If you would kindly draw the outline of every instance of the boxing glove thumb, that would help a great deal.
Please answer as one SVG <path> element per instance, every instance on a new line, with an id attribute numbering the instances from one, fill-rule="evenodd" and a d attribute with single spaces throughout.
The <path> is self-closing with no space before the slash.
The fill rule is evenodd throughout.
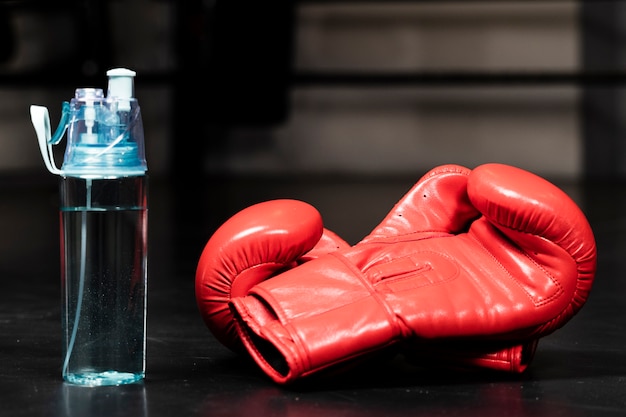
<path id="1" fill-rule="evenodd" d="M 596 272 L 596 247 L 593 233 L 583 213 L 564 191 L 541 179 L 516 167 L 496 163 L 481 165 L 473 170 L 468 182 L 467 191 L 470 202 L 484 215 L 479 221 L 473 222 L 471 235 L 488 251 L 496 255 L 499 262 L 516 280 L 517 284 L 532 302 L 537 320 L 540 310 L 550 318 L 535 329 L 536 334 L 548 334 L 566 323 L 583 305 L 588 298 Z"/>

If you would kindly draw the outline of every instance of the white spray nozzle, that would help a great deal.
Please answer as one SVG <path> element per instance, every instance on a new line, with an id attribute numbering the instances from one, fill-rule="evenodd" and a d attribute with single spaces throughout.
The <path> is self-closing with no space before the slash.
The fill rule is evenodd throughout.
<path id="1" fill-rule="evenodd" d="M 119 99 L 119 105 L 118 109 L 124 111 L 129 111 L 131 106 L 129 101 L 123 99 L 129 99 L 133 98 L 134 88 L 134 78 L 136 74 L 134 71 L 123 68 L 116 68 L 107 71 L 107 75 L 109 78 L 107 96 L 109 98 L 115 98 Z"/>

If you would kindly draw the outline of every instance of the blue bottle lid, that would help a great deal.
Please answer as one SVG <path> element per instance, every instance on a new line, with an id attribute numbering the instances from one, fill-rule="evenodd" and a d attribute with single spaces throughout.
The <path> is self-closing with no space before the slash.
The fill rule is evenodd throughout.
<path id="1" fill-rule="evenodd" d="M 68 104 L 64 102 L 62 120 L 54 135 L 50 135 L 48 110 L 37 106 L 31 106 L 31 116 L 39 137 L 41 151 L 48 168 L 53 173 L 66 176 L 100 178 L 143 175 L 147 170 L 145 156 L 143 126 L 140 109 L 137 101 L 133 96 L 133 84 L 135 72 L 124 68 L 117 68 L 106 72 L 110 79 L 106 98 L 101 88 L 79 88 L 75 90 L 75 95 Z M 63 165 L 60 170 L 55 167 L 52 158 L 51 145 L 57 145 L 67 129 L 68 136 Z M 48 146 L 47 153 L 45 147 L 44 140 Z"/>

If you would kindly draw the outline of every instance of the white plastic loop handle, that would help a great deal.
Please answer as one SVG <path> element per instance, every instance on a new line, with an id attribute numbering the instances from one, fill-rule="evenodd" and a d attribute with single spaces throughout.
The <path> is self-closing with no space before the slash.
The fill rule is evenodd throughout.
<path id="1" fill-rule="evenodd" d="M 48 170 L 53 174 L 58 175 L 62 174 L 61 170 L 57 168 L 55 163 L 52 149 L 52 145 L 50 142 L 51 136 L 51 132 L 49 112 L 46 107 L 35 105 L 30 106 L 31 119 L 38 138 L 39 147 L 45 164 Z"/>

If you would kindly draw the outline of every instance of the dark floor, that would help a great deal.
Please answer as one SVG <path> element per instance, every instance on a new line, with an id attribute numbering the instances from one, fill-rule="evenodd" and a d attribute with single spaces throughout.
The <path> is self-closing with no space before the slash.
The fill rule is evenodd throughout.
<path id="1" fill-rule="evenodd" d="M 541 341 L 533 364 L 525 375 L 484 375 L 416 369 L 394 362 L 377 363 L 354 369 L 340 377 L 285 389 L 274 384 L 249 361 L 236 356 L 217 343 L 202 322 L 196 308 L 193 289 L 195 263 L 210 232 L 236 211 L 258 201 L 282 197 L 302 199 L 318 207 L 328 226 L 353 243 L 368 233 L 418 177 L 406 179 L 368 179 L 324 178 L 320 179 L 214 178 L 176 186 L 164 180 L 150 179 L 150 241 L 147 379 L 141 384 L 119 387 L 84 388 L 65 385 L 61 379 L 61 345 L 57 182 L 7 177 L 0 182 L 0 382 L 1 416 L 283 416 L 470 416 L 626 416 L 626 262 L 626 184 L 559 184 L 579 203 L 588 216 L 597 236 L 599 260 L 596 282 L 587 305 L 565 327 Z"/>

